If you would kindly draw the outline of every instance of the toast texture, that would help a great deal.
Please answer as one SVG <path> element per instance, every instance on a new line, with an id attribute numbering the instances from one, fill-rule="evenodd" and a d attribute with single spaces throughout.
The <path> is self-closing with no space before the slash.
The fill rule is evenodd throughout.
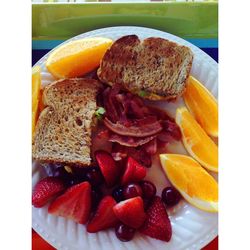
<path id="1" fill-rule="evenodd" d="M 79 166 L 89 166 L 91 163 L 90 149 L 91 145 L 91 136 L 93 116 L 97 106 L 96 103 L 96 97 L 101 86 L 101 83 L 93 79 L 75 78 L 73 79 L 65 79 L 59 80 L 45 87 L 43 94 L 43 102 L 46 107 L 41 113 L 38 120 L 33 140 L 32 151 L 33 159 L 42 162 L 76 164 Z"/>
<path id="2" fill-rule="evenodd" d="M 110 48 L 105 54 L 98 70 L 98 76 L 101 81 L 112 86 L 113 84 L 118 83 L 122 85 L 127 90 L 135 94 L 138 94 L 147 99 L 155 100 L 159 100 L 163 99 L 167 100 L 174 99 L 181 95 L 185 91 L 186 82 L 191 70 L 193 58 L 193 53 L 188 47 L 179 45 L 175 43 L 165 39 L 153 37 L 148 38 L 142 41 L 135 35 L 129 35 L 121 38 L 114 42 Z M 139 94 L 143 91 L 143 95 Z"/>

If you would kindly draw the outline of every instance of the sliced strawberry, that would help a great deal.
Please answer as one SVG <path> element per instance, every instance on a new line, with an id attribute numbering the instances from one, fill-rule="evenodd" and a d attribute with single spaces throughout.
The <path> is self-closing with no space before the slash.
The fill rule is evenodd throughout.
<path id="1" fill-rule="evenodd" d="M 97 210 L 94 216 L 91 220 L 87 226 L 87 230 L 89 233 L 93 233 L 112 227 L 114 227 L 119 221 L 115 215 L 113 211 L 113 207 L 117 204 L 113 197 L 111 196 L 105 196 L 100 202 L 98 206 Z"/>
<path id="2" fill-rule="evenodd" d="M 63 182 L 60 178 L 54 177 L 46 177 L 38 182 L 35 186 L 33 190 L 32 197 L 32 205 L 34 205 L 36 207 L 41 207 L 45 205 L 50 199 L 57 195 L 65 189 L 65 187 Z"/>
<path id="3" fill-rule="evenodd" d="M 108 187 L 112 187 L 116 183 L 120 173 L 120 169 L 116 164 L 114 160 L 110 154 L 104 151 L 97 151 L 96 153 L 95 151 L 95 156 L 102 173 L 104 177 L 106 183 Z"/>
<path id="4" fill-rule="evenodd" d="M 70 219 L 71 219 L 78 223 L 82 224 L 86 223 L 88 219 L 90 214 L 91 204 L 91 187 L 89 183 L 87 182 L 83 182 L 81 183 L 73 186 L 67 189 L 65 193 L 60 196 L 49 205 L 48 212 L 51 214 L 64 217 Z"/>
<path id="5" fill-rule="evenodd" d="M 125 224 L 133 228 L 138 228 L 142 225 L 146 218 L 146 215 L 144 211 L 143 201 L 141 197 L 137 196 L 138 197 L 131 198 L 123 201 L 114 206 L 113 210 L 117 218 Z"/>
<path id="6" fill-rule="evenodd" d="M 152 202 L 150 206 L 147 211 L 148 216 L 145 222 L 140 230 L 140 232 L 153 238 L 168 242 L 171 238 L 172 234 L 172 229 L 170 221 L 165 207 L 160 197 L 156 196 Z"/>
<path id="7" fill-rule="evenodd" d="M 146 175 L 146 168 L 141 165 L 135 160 L 131 157 L 128 157 L 128 158 L 124 174 L 123 175 L 121 180 L 121 184 L 124 185 L 130 182 L 137 182 L 143 179 Z"/>

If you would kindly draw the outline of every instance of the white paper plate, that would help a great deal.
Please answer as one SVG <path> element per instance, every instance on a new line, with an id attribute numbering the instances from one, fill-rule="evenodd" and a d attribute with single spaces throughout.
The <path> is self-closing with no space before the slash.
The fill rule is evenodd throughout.
<path id="1" fill-rule="evenodd" d="M 132 241 L 124 243 L 117 239 L 112 229 L 94 234 L 87 233 L 84 225 L 80 225 L 60 217 L 52 216 L 47 213 L 47 206 L 42 208 L 32 208 L 32 224 L 35 231 L 36 231 L 53 246 L 58 249 L 71 250 L 79 249 L 86 250 L 95 250 L 99 249 L 108 250 L 120 250 L 124 249 L 141 250 L 150 250 L 154 249 L 161 250 L 183 250 L 200 249 L 206 245 L 217 236 L 218 218 L 218 214 L 204 212 L 195 208 L 182 200 L 174 209 L 168 211 L 172 225 L 173 233 L 172 240 L 168 243 L 148 237 L 137 233 Z M 194 54 L 194 59 L 191 74 L 203 83 L 212 93 L 217 99 L 218 95 L 218 71 L 217 64 L 214 60 L 201 50 L 195 46 L 184 40 L 168 33 L 152 29 L 132 26 L 123 26 L 121 27 L 113 27 L 96 30 L 79 35 L 67 41 L 74 40 L 86 37 L 95 37 L 100 36 L 115 39 L 125 35 L 136 34 L 142 39 L 153 36 L 165 38 L 187 46 L 191 48 Z M 162 189 L 169 183 L 161 169 L 157 156 L 153 165 L 147 174 L 146 179 L 151 180 L 157 185 L 158 193 L 160 196 Z M 42 84 L 45 85 L 53 81 L 53 77 L 49 74 L 45 67 L 45 61 L 49 54 L 47 54 L 37 63 L 42 69 Z M 184 104 L 181 97 L 177 102 L 173 103 L 160 102 L 156 103 L 167 110 L 174 117 L 176 108 Z M 37 165 L 33 163 L 33 177 L 32 179 L 33 185 L 41 178 L 43 174 Z M 169 148 L 169 152 L 181 153 L 187 154 L 181 143 L 174 143 Z"/>

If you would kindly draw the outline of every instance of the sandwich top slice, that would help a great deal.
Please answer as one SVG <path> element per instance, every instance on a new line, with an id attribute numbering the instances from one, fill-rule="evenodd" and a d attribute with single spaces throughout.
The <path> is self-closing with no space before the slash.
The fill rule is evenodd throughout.
<path id="1" fill-rule="evenodd" d="M 71 164 L 76 164 L 80 166 L 87 166 L 91 164 L 91 159 L 90 154 L 92 121 L 97 106 L 96 103 L 96 96 L 101 85 L 98 81 L 91 79 L 76 78 L 72 79 L 63 79 L 55 82 L 45 87 L 43 94 L 43 102 L 46 107 L 41 113 L 38 120 L 33 140 L 32 151 L 33 160 L 38 160 L 42 162 L 51 162 Z"/>
<path id="2" fill-rule="evenodd" d="M 193 57 L 193 53 L 188 47 L 179 45 L 166 39 L 151 37 L 142 41 L 135 35 L 129 35 L 121 38 L 116 41 L 105 54 L 98 70 L 98 76 L 101 81 L 111 85 L 118 83 L 122 85 L 127 90 L 135 94 L 138 94 L 145 98 L 155 100 L 164 99 L 166 100 L 175 98 L 179 96 L 184 92 L 187 78 L 188 78 L 192 65 Z"/>

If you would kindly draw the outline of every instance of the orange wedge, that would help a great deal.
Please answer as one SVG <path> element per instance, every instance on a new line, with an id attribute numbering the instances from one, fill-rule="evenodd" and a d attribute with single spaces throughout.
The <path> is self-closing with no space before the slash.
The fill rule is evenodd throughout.
<path id="1" fill-rule="evenodd" d="M 211 171 L 218 172 L 218 148 L 214 141 L 210 138 L 185 107 L 177 108 L 176 115 L 176 122 L 179 126 L 181 130 L 183 143 L 186 149 L 192 157 L 198 161 L 201 165 Z"/>
<path id="2" fill-rule="evenodd" d="M 54 50 L 47 59 L 46 66 L 48 70 L 54 77 L 59 78 L 65 78 L 76 77 L 81 76 L 93 70 L 98 67 L 102 58 L 107 50 L 112 44 L 112 40 L 107 38 L 96 37 L 94 38 L 86 38 L 78 40 L 72 41 L 61 46 Z"/>
<path id="3" fill-rule="evenodd" d="M 38 115 L 39 102 L 40 96 L 41 81 L 41 77 L 40 73 L 41 71 L 39 66 L 36 66 L 32 68 L 32 135 L 33 135 L 35 128 L 36 123 Z"/>
<path id="4" fill-rule="evenodd" d="M 189 203 L 196 207 L 205 211 L 212 212 L 218 212 L 218 185 L 216 181 L 207 171 L 203 169 L 201 165 L 191 157 L 185 155 L 171 154 L 161 154 L 160 159 L 162 167 L 169 180 L 172 184 L 181 194 Z"/>
<path id="5" fill-rule="evenodd" d="M 183 95 L 185 103 L 190 111 L 197 121 L 206 132 L 209 136 L 218 137 L 218 106 L 217 101 L 214 97 L 198 80 L 191 76 L 188 79 L 185 93 Z"/>

